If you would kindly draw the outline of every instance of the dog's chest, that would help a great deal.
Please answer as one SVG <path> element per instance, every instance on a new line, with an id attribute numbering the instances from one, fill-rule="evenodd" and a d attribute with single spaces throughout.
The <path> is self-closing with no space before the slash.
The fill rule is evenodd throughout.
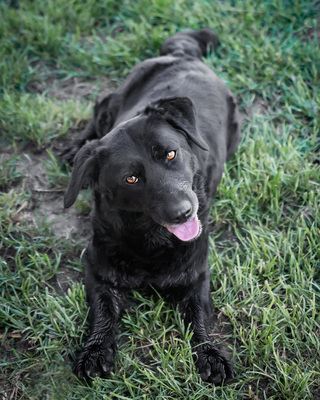
<path id="1" fill-rule="evenodd" d="M 163 289 L 178 286 L 188 286 L 198 279 L 198 277 L 207 263 L 206 256 L 206 251 L 202 251 L 202 240 L 200 239 L 189 245 L 185 246 L 161 246 L 152 250 L 144 247 L 134 242 L 130 244 L 125 245 L 117 243 L 110 244 L 106 243 L 105 246 L 99 248 L 99 260 L 97 265 L 96 272 L 104 280 L 115 286 L 131 289 L 141 287 L 150 284 Z"/>

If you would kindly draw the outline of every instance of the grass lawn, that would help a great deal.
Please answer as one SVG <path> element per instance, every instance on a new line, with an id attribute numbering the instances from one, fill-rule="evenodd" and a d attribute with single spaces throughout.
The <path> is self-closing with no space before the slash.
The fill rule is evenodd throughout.
<path id="1" fill-rule="evenodd" d="M 195 0 L 8 0 L 0 2 L 0 340 L 0 399 L 148 399 L 227 399 L 320 399 L 320 117 L 320 46 L 320 2 L 308 0 L 231 1 Z M 89 382 L 80 381 L 72 374 L 72 361 L 86 339 L 88 328 L 86 321 L 87 309 L 83 284 L 83 263 L 81 259 L 89 233 L 90 193 L 84 191 L 73 209 L 63 211 L 62 198 L 71 170 L 58 162 L 57 155 L 71 135 L 79 132 L 89 118 L 96 98 L 113 90 L 137 62 L 156 55 L 163 40 L 183 28 L 198 28 L 210 25 L 218 34 L 222 46 L 204 61 L 225 80 L 237 97 L 241 112 L 243 138 L 237 153 L 228 163 L 211 211 L 211 240 L 209 261 L 212 274 L 212 298 L 217 326 L 212 333 L 213 339 L 228 346 L 233 355 L 238 375 L 232 383 L 218 388 L 202 382 L 195 369 L 189 347 L 190 333 L 184 329 L 178 314 L 155 293 L 151 296 L 139 293 L 132 294 L 133 307 L 124 313 L 117 336 L 119 344 L 114 373 L 107 379 L 93 379 Z"/>

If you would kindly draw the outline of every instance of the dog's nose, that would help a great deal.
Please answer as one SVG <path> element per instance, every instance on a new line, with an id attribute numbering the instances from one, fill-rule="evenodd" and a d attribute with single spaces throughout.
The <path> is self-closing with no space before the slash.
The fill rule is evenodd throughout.
<path id="1" fill-rule="evenodd" d="M 172 223 L 177 225 L 186 222 L 191 217 L 192 213 L 192 207 L 190 202 L 188 201 L 184 201 L 176 205 L 173 214 Z"/>

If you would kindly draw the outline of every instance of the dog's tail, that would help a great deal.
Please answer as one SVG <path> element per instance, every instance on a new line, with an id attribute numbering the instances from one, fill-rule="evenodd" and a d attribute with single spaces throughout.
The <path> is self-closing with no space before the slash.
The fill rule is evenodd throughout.
<path id="1" fill-rule="evenodd" d="M 218 47 L 219 43 L 217 35 L 212 29 L 205 27 L 199 30 L 192 30 L 190 29 L 181 31 L 165 40 L 162 45 L 160 49 L 160 56 L 168 55 L 183 56 L 187 55 L 198 58 L 205 57 L 207 54 L 207 52 Z"/>

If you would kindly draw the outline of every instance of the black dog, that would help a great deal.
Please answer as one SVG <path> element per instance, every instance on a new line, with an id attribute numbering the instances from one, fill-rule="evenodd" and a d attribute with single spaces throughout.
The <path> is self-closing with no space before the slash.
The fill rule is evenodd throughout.
<path id="1" fill-rule="evenodd" d="M 82 187 L 90 185 L 94 195 L 94 208 L 92 216 L 93 236 L 87 251 L 87 262 L 85 282 L 90 309 L 91 332 L 87 343 L 75 363 L 75 373 L 80 377 L 105 375 L 113 369 L 116 348 L 115 337 L 116 326 L 129 291 L 150 284 L 179 307 L 187 327 L 189 323 L 193 333 L 191 342 L 196 364 L 203 380 L 215 383 L 234 377 L 235 373 L 231 362 L 209 339 L 206 323 L 210 315 L 210 282 L 208 262 L 208 215 L 212 197 L 220 182 L 225 161 L 236 151 L 240 138 L 237 108 L 233 97 L 222 80 L 200 60 L 210 48 L 218 45 L 217 35 L 210 29 L 204 28 L 198 31 L 185 30 L 167 39 L 162 45 L 159 57 L 147 60 L 136 66 L 121 86 L 95 106 L 94 117 L 85 130 L 83 136 L 68 153 L 70 159 L 77 150 L 71 180 L 65 195 L 65 207 L 71 207 Z M 81 147 L 87 140 L 95 139 Z"/>

